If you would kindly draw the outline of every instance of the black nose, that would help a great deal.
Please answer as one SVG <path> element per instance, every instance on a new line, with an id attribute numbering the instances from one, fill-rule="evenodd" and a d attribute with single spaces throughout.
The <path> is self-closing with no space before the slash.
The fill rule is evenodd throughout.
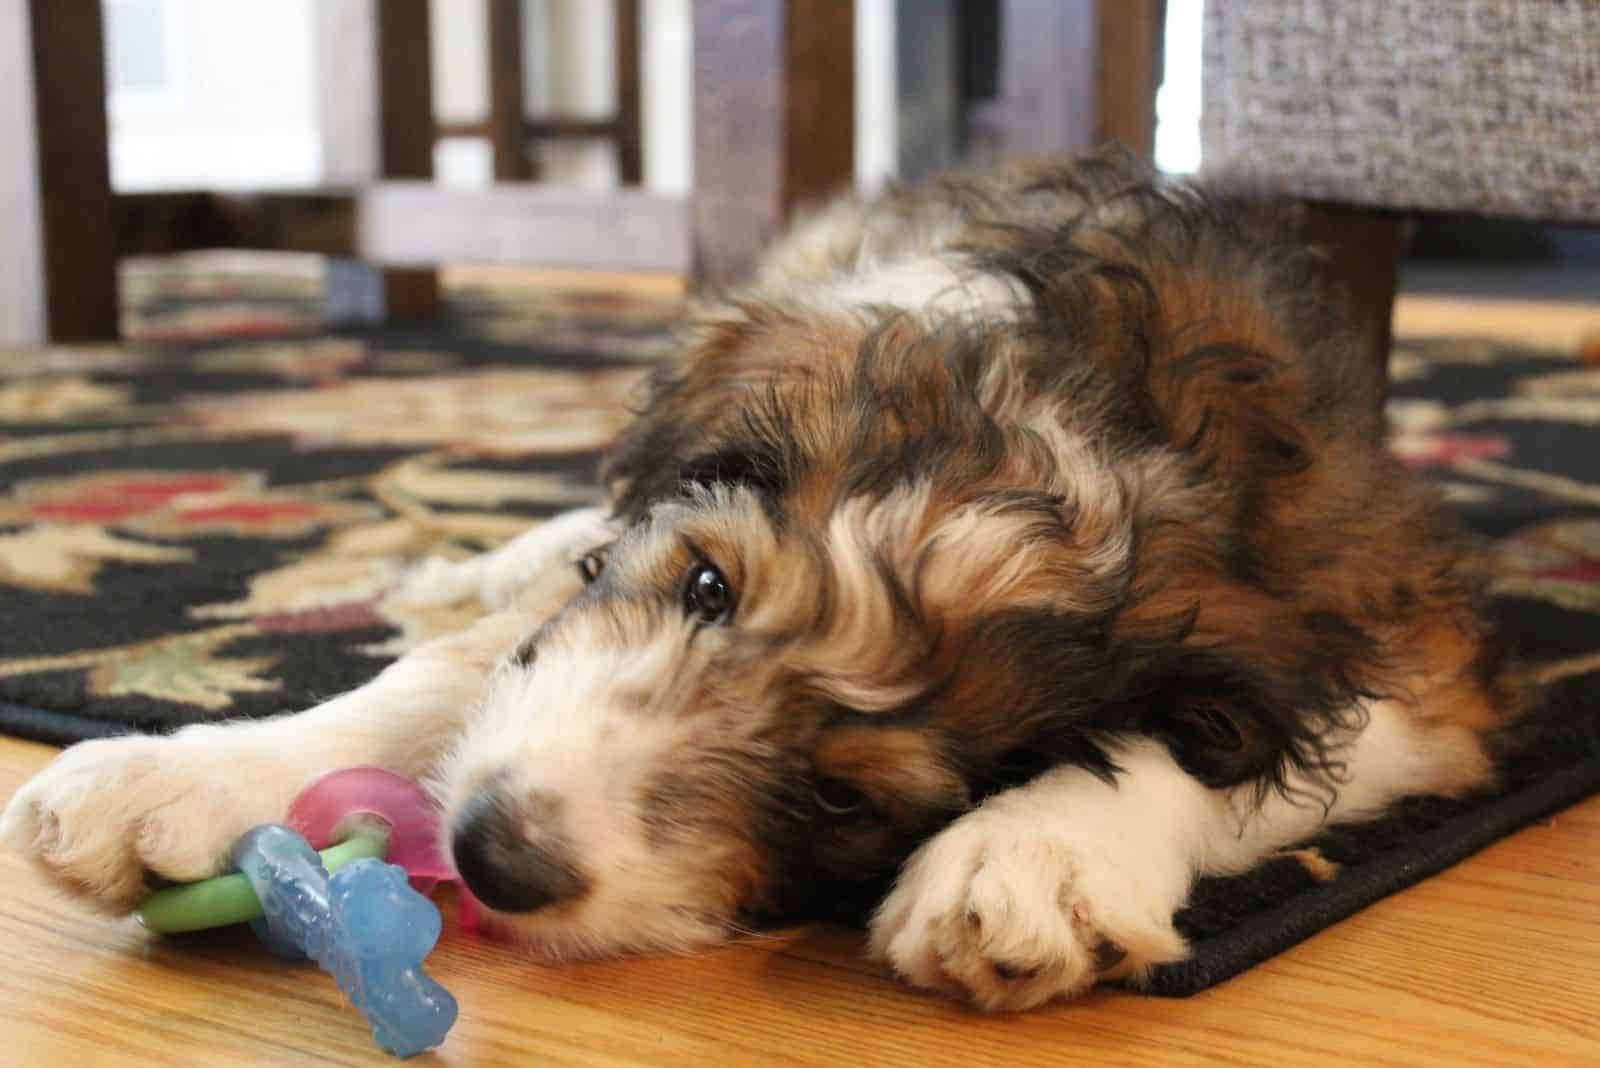
<path id="1" fill-rule="evenodd" d="M 452 852 L 457 871 L 472 893 L 489 908 L 504 912 L 526 913 L 581 896 L 589 886 L 573 861 L 571 847 L 561 827 L 559 800 L 539 795 L 521 802 L 496 787 L 483 787 L 476 792 L 455 820 L 452 835 Z"/>

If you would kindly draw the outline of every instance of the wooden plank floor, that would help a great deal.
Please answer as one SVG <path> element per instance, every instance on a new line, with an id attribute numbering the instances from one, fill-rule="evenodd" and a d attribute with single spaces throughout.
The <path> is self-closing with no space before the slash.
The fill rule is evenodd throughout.
<path id="1" fill-rule="evenodd" d="M 418 1062 L 463 1065 L 951 1065 L 1258 1065 L 1270 1068 L 1364 1065 L 1600 1065 L 1600 800 L 1599 796 L 1369 910 L 1220 988 L 1181 1002 L 1111 992 L 1030 1015 L 990 1019 L 901 988 L 858 958 L 859 936 L 844 932 L 804 932 L 689 958 L 540 966 L 503 945 L 448 931 L 429 968 L 461 1001 L 461 1019 L 442 1050 Z M 133 923 L 94 916 L 53 894 L 12 855 L 0 855 L 0 1064 L 98 1066 L 377 1064 L 386 1062 L 328 980 L 313 969 L 273 962 L 243 933 L 154 940 Z M 54 751 L 30 743 L 0 739 L 0 797 L 6 797 Z"/>
<path id="2" fill-rule="evenodd" d="M 802 932 L 691 958 L 540 967 L 503 946 L 450 932 L 429 967 L 461 1000 L 462 1018 L 442 1050 L 413 1063 L 467 1065 L 914 1065 L 918 1068 L 1082 1064 L 1114 1066 L 1257 1065 L 1272 1068 L 1363 1065 L 1514 1066 L 1600 1065 L 1600 798 L 1595 798 L 1359 915 L 1218 989 L 1178 1002 L 1110 992 L 1030 1015 L 993 1019 L 902 989 L 859 959 L 859 936 L 844 932 Z M 95 917 L 52 895 L 15 857 L 0 853 L 0 1064 L 99 1066 L 392 1064 L 372 1046 L 364 1027 L 320 972 L 274 962 L 238 933 L 156 941 L 132 923 Z M 0 797 L 7 797 L 54 753 L 45 746 L 0 739 Z M 1492 330 L 1495 324 L 1456 314 L 1438 317 L 1458 330 Z M 1600 314 L 1563 325 L 1563 341 L 1600 327 Z M 1431 321 L 1439 304 L 1413 302 L 1409 311 Z"/>

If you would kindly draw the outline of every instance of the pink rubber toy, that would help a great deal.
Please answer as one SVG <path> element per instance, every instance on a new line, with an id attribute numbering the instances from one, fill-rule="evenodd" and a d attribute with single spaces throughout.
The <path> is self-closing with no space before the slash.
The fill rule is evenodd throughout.
<path id="1" fill-rule="evenodd" d="M 345 838 L 351 819 L 363 816 L 374 817 L 388 825 L 390 837 L 384 860 L 405 869 L 413 886 L 421 893 L 430 893 L 437 883 L 458 878 L 451 862 L 441 853 L 437 806 L 413 781 L 386 769 L 364 765 L 323 774 L 304 788 L 291 804 L 285 821 L 316 849 L 322 850 Z M 479 905 L 464 885 L 458 888 L 458 919 L 464 930 L 477 931 L 480 925 Z"/>

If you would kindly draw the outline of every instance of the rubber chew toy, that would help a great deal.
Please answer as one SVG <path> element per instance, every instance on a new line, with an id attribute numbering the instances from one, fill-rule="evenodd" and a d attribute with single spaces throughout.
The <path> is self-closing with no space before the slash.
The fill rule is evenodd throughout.
<path id="1" fill-rule="evenodd" d="M 403 1058 L 439 1045 L 458 1016 L 455 999 L 419 967 L 440 936 L 440 914 L 426 898 L 412 889 L 402 868 L 371 858 L 357 860 L 330 876 L 306 840 L 287 827 L 268 824 L 248 832 L 236 847 L 233 861 L 249 881 L 263 907 L 267 941 L 276 948 L 292 947 L 315 960 L 335 981 L 370 1023 L 375 1041 L 383 1049 Z"/>
<path id="2" fill-rule="evenodd" d="M 454 1023 L 458 1005 L 449 993 L 420 969 L 442 931 L 439 913 L 424 895 L 438 882 L 455 878 L 437 845 L 433 804 L 414 783 L 382 768 L 350 768 L 323 776 L 306 788 L 290 806 L 286 826 L 271 824 L 255 828 L 237 842 L 232 857 L 239 873 L 163 890 L 144 900 L 136 915 L 151 930 L 170 934 L 248 921 L 274 952 L 297 959 L 309 956 L 328 972 L 367 1019 L 378 1046 L 398 1056 L 407 1057 L 437 1046 Z M 476 910 L 465 893 L 459 901 L 464 926 L 476 927 Z"/>

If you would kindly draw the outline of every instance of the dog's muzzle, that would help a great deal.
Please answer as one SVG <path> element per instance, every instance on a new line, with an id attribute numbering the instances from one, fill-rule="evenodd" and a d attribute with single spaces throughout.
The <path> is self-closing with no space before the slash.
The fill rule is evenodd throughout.
<path id="1" fill-rule="evenodd" d="M 452 832 L 452 852 L 457 871 L 469 889 L 485 906 L 500 912 L 527 913 L 582 897 L 590 885 L 574 861 L 572 848 L 563 826 L 561 799 L 544 793 L 518 799 L 500 787 L 489 784 L 476 790 L 455 820 Z"/>

